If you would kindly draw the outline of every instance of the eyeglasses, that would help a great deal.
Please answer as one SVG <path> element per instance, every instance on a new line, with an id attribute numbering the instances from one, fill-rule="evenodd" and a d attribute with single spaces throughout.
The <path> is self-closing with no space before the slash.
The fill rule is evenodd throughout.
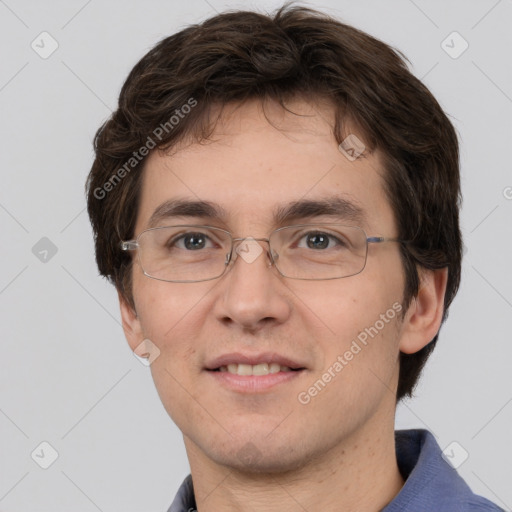
<path id="1" fill-rule="evenodd" d="M 397 238 L 375 237 L 368 237 L 362 228 L 337 224 L 302 224 L 278 228 L 271 233 L 268 238 L 233 238 L 230 232 L 220 228 L 202 225 L 177 225 L 153 228 L 142 231 L 136 239 L 121 242 L 121 249 L 125 251 L 137 250 L 140 264 L 145 275 L 151 278 L 164 281 L 181 283 L 207 281 L 221 277 L 234 259 L 233 255 L 236 244 L 236 253 L 248 263 L 252 263 L 263 251 L 259 242 L 267 242 L 269 246 L 267 253 L 270 262 L 283 277 L 305 280 L 327 280 L 348 277 L 358 274 L 365 268 L 369 243 L 398 242 L 405 242 Z"/>

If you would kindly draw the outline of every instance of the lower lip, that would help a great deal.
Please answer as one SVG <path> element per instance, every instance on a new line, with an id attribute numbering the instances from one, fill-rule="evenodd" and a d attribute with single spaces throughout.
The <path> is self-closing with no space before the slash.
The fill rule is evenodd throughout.
<path id="1" fill-rule="evenodd" d="M 263 392 L 281 383 L 289 382 L 303 374 L 304 370 L 290 371 L 258 376 L 252 375 L 248 376 L 233 374 L 228 372 L 214 371 L 208 371 L 220 384 L 234 391 L 252 393 Z"/>

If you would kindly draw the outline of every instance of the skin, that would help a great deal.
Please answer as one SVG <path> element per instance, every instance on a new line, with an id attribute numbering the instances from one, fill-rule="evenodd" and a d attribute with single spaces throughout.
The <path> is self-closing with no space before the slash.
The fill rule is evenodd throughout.
<path id="1" fill-rule="evenodd" d="M 124 331 L 132 351 L 147 337 L 160 349 L 160 355 L 151 365 L 152 376 L 165 409 L 183 433 L 199 512 L 229 511 L 380 510 L 395 497 L 404 483 L 396 463 L 394 436 L 395 401 L 399 368 L 399 352 L 416 353 L 432 339 L 440 328 L 447 271 L 422 271 L 422 288 L 401 319 L 395 317 L 305 406 L 296 397 L 315 383 L 366 327 L 370 327 L 402 297 L 404 281 L 397 243 L 370 244 L 366 267 L 362 273 L 345 279 L 302 281 L 281 277 L 266 257 L 267 244 L 262 241 L 263 254 L 250 264 L 239 258 L 220 279 L 197 283 L 168 283 L 145 277 L 136 259 L 133 268 L 134 311 L 120 295 Z M 351 163 L 340 151 L 332 133 L 332 109 L 325 104 L 297 99 L 288 106 L 306 117 L 286 113 L 276 104 L 266 104 L 265 111 L 274 126 L 263 115 L 261 103 L 256 101 L 225 109 L 210 143 L 183 142 L 170 153 L 152 152 L 145 163 L 141 200 L 135 231 L 137 235 L 147 227 L 148 219 L 159 204 L 175 197 L 217 202 L 230 214 L 226 222 L 180 217 L 166 223 L 214 224 L 230 231 L 236 237 L 266 237 L 275 228 L 271 215 L 272 208 L 303 198 L 316 199 L 338 194 L 355 202 L 364 209 L 368 222 L 362 226 L 369 236 L 397 236 L 396 223 L 384 192 L 379 153 L 367 154 Z M 235 351 L 252 352 L 272 351 L 300 360 L 308 368 L 293 380 L 260 394 L 242 394 L 224 388 L 204 369 L 206 362 L 219 355 Z M 249 461 L 239 455 L 248 451 L 254 455 Z M 303 222 L 323 222 L 321 216 Z"/>

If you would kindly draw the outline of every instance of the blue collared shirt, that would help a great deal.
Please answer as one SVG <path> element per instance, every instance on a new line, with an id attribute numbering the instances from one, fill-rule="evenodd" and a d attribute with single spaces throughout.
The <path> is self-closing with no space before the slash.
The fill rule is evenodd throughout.
<path id="1" fill-rule="evenodd" d="M 396 496 L 381 512 L 505 512 L 501 508 L 482 497 L 474 494 L 452 466 L 442 458 L 442 452 L 435 438 L 429 431 L 422 429 L 412 429 L 395 431 L 397 463 L 405 482 L 404 486 Z M 168 512 L 196 512 L 196 505 L 191 476 L 189 474 L 180 487 L 176 496 Z"/>

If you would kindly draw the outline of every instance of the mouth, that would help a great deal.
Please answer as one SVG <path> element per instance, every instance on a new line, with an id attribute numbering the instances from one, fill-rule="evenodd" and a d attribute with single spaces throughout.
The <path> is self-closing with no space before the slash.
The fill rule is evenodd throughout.
<path id="1" fill-rule="evenodd" d="M 304 365 L 286 357 L 274 353 L 254 354 L 253 355 L 236 353 L 222 356 L 213 360 L 205 369 L 214 379 L 215 383 L 230 391 L 241 393 L 262 393 L 280 384 L 291 382 L 305 373 L 307 369 Z"/>
<path id="2" fill-rule="evenodd" d="M 271 374 L 276 374 L 282 372 L 296 372 L 306 369 L 302 367 L 293 368 L 274 362 L 271 363 L 261 363 L 253 365 L 249 364 L 235 363 L 224 365 L 209 371 L 218 372 L 226 372 L 233 375 L 244 376 L 265 376 Z"/>

